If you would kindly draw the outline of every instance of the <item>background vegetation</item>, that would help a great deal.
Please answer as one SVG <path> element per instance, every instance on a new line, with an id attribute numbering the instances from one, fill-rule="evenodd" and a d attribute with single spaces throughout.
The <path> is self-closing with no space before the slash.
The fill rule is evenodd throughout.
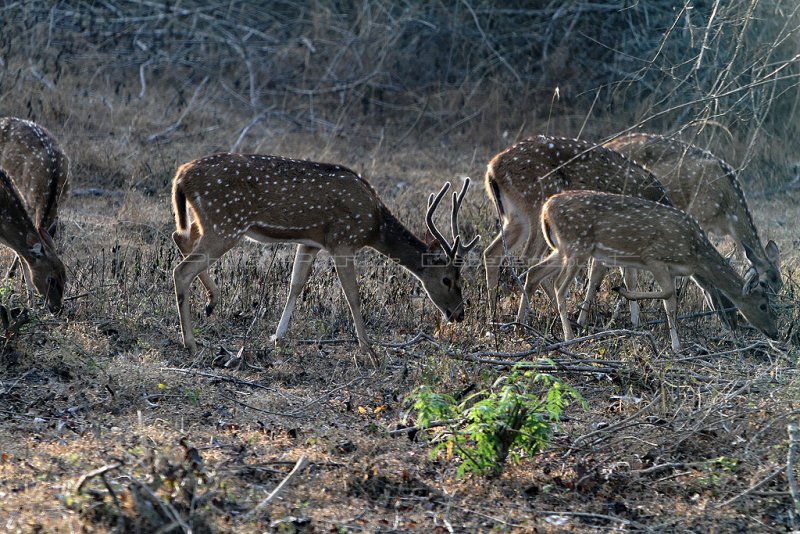
<path id="1" fill-rule="evenodd" d="M 532 530 L 780 531 L 797 528 L 789 475 L 794 472 L 785 425 L 797 415 L 796 343 L 798 132 L 800 6 L 790 0 L 652 2 L 546 1 L 338 1 L 212 2 L 0 0 L 0 114 L 34 119 L 55 134 L 72 160 L 72 192 L 63 202 L 59 248 L 70 274 L 67 309 L 59 318 L 32 308 L 30 324 L 5 333 L 0 379 L 0 517 L 10 531 L 117 531 L 410 530 Z M 627 318 L 609 322 L 616 300 L 606 293 L 592 313 L 598 336 L 565 346 L 549 336 L 555 315 L 544 297 L 535 297 L 536 323 L 522 333 L 488 322 L 481 268 L 475 263 L 464 271 L 470 317 L 461 325 L 439 325 L 437 313 L 411 277 L 368 250 L 358 260 L 368 332 L 385 343 L 386 366 L 374 371 L 353 366 L 352 321 L 328 260 L 320 258 L 294 318 L 292 347 L 277 352 L 268 341 L 289 287 L 290 247 L 244 244 L 227 255 L 216 269 L 224 300 L 211 319 L 202 318 L 198 290 L 194 320 L 205 348 L 191 361 L 179 345 L 171 272 L 179 257 L 170 239 L 169 184 L 178 164 L 217 150 L 255 151 L 342 163 L 366 175 L 398 217 L 421 234 L 423 200 L 445 180 L 481 176 L 490 156 L 522 137 L 541 132 L 600 140 L 629 129 L 674 134 L 713 150 L 739 170 L 762 235 L 782 245 L 786 286 L 779 302 L 784 343 L 770 344 L 753 332 L 726 334 L 712 317 L 682 322 L 686 348 L 679 356 L 668 353 L 668 337 L 659 325 L 626 331 Z M 519 361 L 535 372 L 553 373 L 588 400 L 588 411 L 567 409 L 544 451 L 528 454 L 493 480 L 456 477 L 457 463 L 445 455 L 429 461 L 424 431 L 401 427 L 403 399 L 422 384 L 463 399 L 468 391 L 489 389 L 500 374 Z M 489 238 L 496 230 L 493 209 L 476 187 L 461 218 L 465 231 Z M 264 500 L 303 455 L 308 459 L 277 500 Z M 0 298 L 5 306 L 28 306 L 17 287 L 8 281 Z M 687 286 L 681 296 L 681 313 L 698 311 L 700 297 Z M 500 313 L 512 318 L 516 298 L 507 295 Z M 647 320 L 663 319 L 657 302 L 644 310 Z"/>

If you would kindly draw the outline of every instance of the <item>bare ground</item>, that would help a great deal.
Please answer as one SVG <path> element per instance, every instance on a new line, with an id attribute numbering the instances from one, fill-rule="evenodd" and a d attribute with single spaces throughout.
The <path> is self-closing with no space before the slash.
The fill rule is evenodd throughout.
<path id="1" fill-rule="evenodd" d="M 758 225 L 783 246 L 786 279 L 780 323 L 787 341 L 771 344 L 748 328 L 731 335 L 712 317 L 689 318 L 681 324 L 685 350 L 672 355 L 663 325 L 647 325 L 632 334 L 623 315 L 615 326 L 621 333 L 520 358 L 513 354 L 541 343 L 540 332 L 560 336 L 555 314 L 543 297 L 535 298 L 534 330 L 521 332 L 488 323 L 481 269 L 476 263 L 464 273 L 471 309 L 466 323 L 445 326 L 412 277 L 368 250 L 358 260 L 367 326 L 373 338 L 404 346 L 380 349 L 385 364 L 377 369 L 356 366 L 350 316 L 328 258 L 320 258 L 296 312 L 289 347 L 276 350 L 269 341 L 286 295 L 292 256 L 290 246 L 243 244 L 227 255 L 215 270 L 223 291 L 222 304 L 209 319 L 201 316 L 201 290 L 195 287 L 195 322 L 203 348 L 194 360 L 180 346 L 170 272 L 179 257 L 169 237 L 172 229 L 166 186 L 175 156 L 164 157 L 157 150 L 136 156 L 121 144 L 115 157 L 135 160 L 135 168 L 156 168 L 145 179 L 89 190 L 96 178 L 85 164 L 64 207 L 59 247 L 71 274 L 66 311 L 57 318 L 32 308 L 31 321 L 7 336 L 0 367 L 0 524 L 11 532 L 131 532 L 384 531 L 535 531 L 780 532 L 798 528 L 786 476 L 787 424 L 797 417 L 796 320 L 798 206 L 796 193 L 752 202 Z M 590 408 L 569 410 L 546 451 L 510 466 L 499 478 L 455 477 L 456 462 L 441 455 L 431 459 L 425 433 L 403 430 L 404 397 L 422 382 L 449 392 L 489 385 L 509 361 L 536 361 L 551 357 L 558 375 L 584 395 Z M 462 160 L 456 149 L 414 148 L 402 153 L 363 150 L 349 162 L 346 142 L 311 155 L 365 169 L 391 207 L 418 231 L 422 225 L 419 207 L 430 190 L 462 173 L 479 177 L 485 159 Z M 467 229 L 489 235 L 495 226 L 483 192 L 474 190 L 463 218 Z M 605 293 L 593 314 L 598 330 L 609 317 L 617 300 Z M 258 508 L 304 455 L 308 460 L 277 498 Z M 689 314 L 700 309 L 700 297 L 686 285 L 680 311 Z M 1 294 L 5 306 L 26 305 L 10 281 Z M 645 320 L 662 320 L 659 304 L 645 307 Z M 505 296 L 503 319 L 512 318 L 516 297 Z M 114 153 L 114 142 L 101 145 L 104 154 Z M 77 160 L 93 161 L 77 148 Z M 415 337 L 422 331 L 436 341 Z"/>

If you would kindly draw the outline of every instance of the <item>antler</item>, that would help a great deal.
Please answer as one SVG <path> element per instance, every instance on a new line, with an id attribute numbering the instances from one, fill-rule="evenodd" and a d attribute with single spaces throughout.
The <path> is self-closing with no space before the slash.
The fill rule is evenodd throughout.
<path id="1" fill-rule="evenodd" d="M 433 216 L 441 201 L 445 194 L 450 189 L 450 182 L 446 182 L 436 196 L 430 195 L 428 201 L 428 208 L 426 216 L 426 221 L 430 232 L 439 243 L 449 258 L 454 261 L 458 259 L 462 260 L 471 249 L 476 245 L 481 236 L 477 236 L 464 247 L 461 243 L 461 238 L 458 226 L 458 213 L 470 183 L 470 179 L 466 177 L 464 184 L 460 193 L 453 192 L 453 205 L 451 217 L 451 228 L 453 236 L 453 243 L 451 246 L 448 241 L 436 227 L 433 220 Z"/>
<path id="2" fill-rule="evenodd" d="M 458 220 L 458 214 L 467 190 L 471 182 L 470 177 L 465 177 L 461 192 L 459 194 L 453 193 L 453 206 L 451 220 L 452 232 L 455 244 L 454 249 L 455 255 L 463 259 L 468 254 L 470 250 L 476 246 L 481 236 L 477 235 L 468 244 L 464 245 L 459 241 L 460 235 Z"/>

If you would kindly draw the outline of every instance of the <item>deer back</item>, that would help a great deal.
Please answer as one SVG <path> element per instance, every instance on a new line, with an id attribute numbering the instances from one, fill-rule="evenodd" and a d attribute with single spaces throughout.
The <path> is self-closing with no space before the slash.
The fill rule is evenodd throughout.
<path id="1" fill-rule="evenodd" d="M 648 264 L 668 264 L 674 275 L 690 276 L 697 263 L 716 263 L 716 257 L 722 258 L 711 245 L 703 231 L 692 218 L 680 210 L 641 198 L 595 191 L 571 191 L 553 196 L 545 202 L 541 216 L 542 228 L 550 246 L 570 258 L 582 260 L 594 257 L 607 264 L 647 269 Z"/>
<path id="2" fill-rule="evenodd" d="M 774 291 L 780 290 L 782 283 L 779 267 L 780 262 L 779 249 L 773 241 L 763 249 L 743 191 L 733 168 L 723 160 L 709 152 L 687 143 L 658 135 L 643 133 L 634 133 L 609 141 L 605 146 L 622 153 L 635 160 L 656 175 L 667 190 L 674 205 L 692 215 L 706 231 L 720 235 L 729 235 L 744 246 L 748 258 L 756 267 L 759 273 Z"/>
<path id="3" fill-rule="evenodd" d="M 674 205 L 692 215 L 706 230 L 725 235 L 733 235 L 730 231 L 731 226 L 740 226 L 750 233 L 756 232 L 744 195 L 734 171 L 729 164 L 707 151 L 684 142 L 653 134 L 635 133 L 608 142 L 604 145 L 629 157 L 655 174 L 667 190 Z"/>
<path id="4" fill-rule="evenodd" d="M 175 177 L 173 198 L 178 225 L 181 229 L 181 207 L 177 204 L 183 196 L 203 234 L 211 232 L 225 239 L 238 239 L 249 234 L 263 240 L 307 242 L 329 250 L 341 247 L 359 248 L 372 242 L 380 231 L 382 203 L 372 187 L 356 173 L 342 166 L 271 156 L 222 153 L 195 160 L 180 167 Z"/>
<path id="5" fill-rule="evenodd" d="M 495 156 L 489 163 L 486 176 L 486 187 L 488 192 L 498 203 L 501 213 L 505 211 L 503 204 L 504 199 L 518 206 L 524 206 L 532 218 L 537 218 L 539 209 L 547 198 L 562 191 L 581 190 L 595 190 L 641 197 L 657 202 L 669 204 L 668 195 L 655 176 L 625 156 L 583 140 L 544 136 L 540 135 L 523 140 Z"/>
<path id="6" fill-rule="evenodd" d="M 58 215 L 58 201 L 68 188 L 69 160 L 61 149 L 53 136 L 44 128 L 34 122 L 12 117 L 2 117 L 0 121 L 0 165 L 10 176 L 36 226 L 52 231 Z"/>
<path id="7" fill-rule="evenodd" d="M 774 339 L 777 335 L 776 318 L 770 306 L 764 282 L 743 280 L 713 246 L 697 222 L 689 215 L 678 209 L 633 197 L 589 191 L 577 191 L 560 194 L 550 198 L 543 207 L 541 217 L 542 229 L 551 247 L 558 250 L 563 261 L 578 261 L 594 258 L 606 264 L 650 270 L 654 267 L 667 268 L 671 276 L 691 276 L 707 291 L 718 289 L 735 304 L 749 322 Z M 755 287 L 742 290 L 747 284 Z"/>

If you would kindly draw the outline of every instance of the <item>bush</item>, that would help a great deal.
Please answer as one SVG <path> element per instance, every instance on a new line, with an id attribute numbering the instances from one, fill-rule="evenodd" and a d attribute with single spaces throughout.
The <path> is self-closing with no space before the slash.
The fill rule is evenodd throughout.
<path id="1" fill-rule="evenodd" d="M 548 444 L 554 426 L 559 420 L 564 409 L 574 400 L 585 407 L 585 402 L 577 391 L 550 375 L 516 370 L 509 375 L 499 377 L 489 389 L 475 393 L 460 401 L 447 394 L 436 393 L 428 386 L 421 386 L 409 396 L 419 429 L 439 428 L 432 439 L 437 443 L 431 452 L 431 458 L 444 450 L 448 458 L 454 454 L 462 460 L 456 475 L 460 477 L 467 473 L 495 476 L 500 474 L 507 458 L 518 463 L 522 454 L 532 455 L 544 449 Z"/>

